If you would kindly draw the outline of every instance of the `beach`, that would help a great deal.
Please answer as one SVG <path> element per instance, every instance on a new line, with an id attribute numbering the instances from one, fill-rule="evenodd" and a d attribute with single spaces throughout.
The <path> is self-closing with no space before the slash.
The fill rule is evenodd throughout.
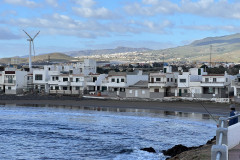
<path id="1" fill-rule="evenodd" d="M 158 101 L 130 100 L 119 100 L 105 99 L 83 98 L 67 96 L 41 96 L 35 95 L 37 96 L 31 95 L 24 96 L 6 95 L 0 97 L 0 104 L 4 105 L 5 104 L 28 105 L 59 105 L 63 106 L 82 107 L 102 107 L 113 108 L 146 109 L 152 110 L 171 111 L 197 113 L 208 114 L 208 112 L 213 115 L 224 116 L 228 116 L 229 112 L 229 104 L 215 103 L 211 102 L 183 101 Z M 238 105 L 236 108 L 237 112 L 240 109 Z"/>

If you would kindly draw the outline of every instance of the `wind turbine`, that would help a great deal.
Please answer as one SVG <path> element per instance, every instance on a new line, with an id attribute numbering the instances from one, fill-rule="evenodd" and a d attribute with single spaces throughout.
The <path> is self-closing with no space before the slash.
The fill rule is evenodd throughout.
<path id="1" fill-rule="evenodd" d="M 29 72 L 32 72 L 32 57 L 31 52 L 32 54 L 32 50 L 31 45 L 33 47 L 34 57 L 35 55 L 34 40 L 40 32 L 40 31 L 32 38 L 27 32 L 23 30 L 29 38 L 29 39 L 26 40 L 29 41 L 30 45 L 29 46 Z"/>

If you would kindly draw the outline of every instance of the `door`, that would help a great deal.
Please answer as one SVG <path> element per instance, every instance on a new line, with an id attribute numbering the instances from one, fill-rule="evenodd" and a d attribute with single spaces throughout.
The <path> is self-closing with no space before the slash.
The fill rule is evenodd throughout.
<path id="1" fill-rule="evenodd" d="M 138 97 L 138 90 L 135 90 L 135 97 Z"/>
<path id="2" fill-rule="evenodd" d="M 180 98 L 182 95 L 182 91 L 183 90 L 179 89 L 179 94 Z"/>

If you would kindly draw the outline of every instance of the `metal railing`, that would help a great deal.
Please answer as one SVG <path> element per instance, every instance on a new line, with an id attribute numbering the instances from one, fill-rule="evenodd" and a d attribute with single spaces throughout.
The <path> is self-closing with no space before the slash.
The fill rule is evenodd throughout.
<path id="1" fill-rule="evenodd" d="M 211 151 L 211 159 L 214 160 L 228 160 L 228 154 L 227 137 L 229 124 L 229 120 L 236 118 L 238 118 L 239 120 L 240 114 L 237 114 L 237 115 L 229 117 L 220 117 L 219 120 L 219 128 L 217 129 L 216 136 L 216 145 L 213 145 Z"/>

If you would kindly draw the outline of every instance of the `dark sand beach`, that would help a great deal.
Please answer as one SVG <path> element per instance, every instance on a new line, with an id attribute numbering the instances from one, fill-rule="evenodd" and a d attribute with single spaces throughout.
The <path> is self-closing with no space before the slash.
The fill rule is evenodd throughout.
<path id="1" fill-rule="evenodd" d="M 97 107 L 120 108 L 124 108 L 143 109 L 158 110 L 167 111 L 190 112 L 208 114 L 208 112 L 214 115 L 223 116 L 227 116 L 229 113 L 229 104 L 225 104 L 209 102 L 201 102 L 179 101 L 169 102 L 153 101 L 131 100 L 122 100 L 100 99 L 92 99 L 73 97 L 69 97 L 65 96 L 61 97 L 55 96 L 5 96 L 0 96 L 0 104 L 4 105 L 5 104 L 28 105 L 60 105 L 76 107 Z M 239 106 L 237 106 L 236 109 L 239 110 Z"/>

